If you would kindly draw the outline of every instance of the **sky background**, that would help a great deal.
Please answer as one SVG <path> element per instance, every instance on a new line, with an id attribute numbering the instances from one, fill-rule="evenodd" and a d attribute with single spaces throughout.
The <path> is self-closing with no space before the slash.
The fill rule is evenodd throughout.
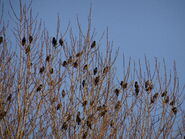
<path id="1" fill-rule="evenodd" d="M 116 65 L 118 65 L 118 76 L 121 71 L 119 65 L 122 64 L 122 54 L 124 53 L 127 60 L 131 56 L 133 60 L 143 59 L 145 55 L 150 58 L 158 57 L 161 62 L 163 58 L 166 60 L 168 68 L 172 68 L 173 60 L 175 60 L 177 64 L 177 69 L 179 77 L 181 82 L 185 83 L 185 38 L 185 0 L 33 0 L 33 9 L 34 13 L 39 13 L 39 17 L 44 21 L 46 26 L 50 32 L 55 33 L 56 31 L 56 24 L 57 14 L 61 15 L 61 20 L 63 25 L 62 29 L 65 29 L 70 20 L 71 25 L 76 26 L 76 16 L 78 16 L 83 27 L 85 28 L 82 30 L 86 31 L 87 19 L 89 12 L 90 5 L 92 4 L 93 25 L 96 29 L 97 33 L 101 34 L 108 26 L 109 30 L 110 40 L 114 41 L 114 48 L 120 48 L 120 50 Z M 2 0 L 5 4 L 5 11 L 9 10 L 8 4 L 8 0 Z M 18 9 L 18 2 L 15 0 L 11 0 L 15 8 Z"/>

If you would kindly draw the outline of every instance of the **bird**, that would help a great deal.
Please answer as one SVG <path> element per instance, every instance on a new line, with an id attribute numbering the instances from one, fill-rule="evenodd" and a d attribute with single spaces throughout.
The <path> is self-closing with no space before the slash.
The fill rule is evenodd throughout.
<path id="1" fill-rule="evenodd" d="M 96 78 L 95 76 L 94 83 L 96 85 L 98 85 L 100 78 L 98 75 Z"/>
<path id="2" fill-rule="evenodd" d="M 46 61 L 49 62 L 50 61 L 51 55 L 49 55 L 46 57 Z"/>
<path id="3" fill-rule="evenodd" d="M 25 54 L 28 54 L 30 51 L 30 46 L 27 46 L 26 51 L 25 49 Z"/>
<path id="4" fill-rule="evenodd" d="M 56 109 L 59 110 L 61 108 L 62 104 L 61 103 L 57 104 L 57 105 Z"/>
<path id="5" fill-rule="evenodd" d="M 139 90 L 139 86 L 138 83 L 139 82 L 135 81 L 135 85 L 133 86 L 135 86 L 135 90 L 136 96 L 138 96 L 140 88 Z"/>
<path id="6" fill-rule="evenodd" d="M 81 122 L 80 113 L 81 112 L 78 112 L 76 117 L 76 121 L 79 126 Z"/>
<path id="7" fill-rule="evenodd" d="M 91 45 L 91 48 L 94 48 L 96 45 L 96 41 L 93 41 Z"/>
<path id="8" fill-rule="evenodd" d="M 84 65 L 83 70 L 85 70 L 83 71 L 88 70 L 88 65 L 86 65 L 88 64 Z"/>
<path id="9" fill-rule="evenodd" d="M 39 91 L 42 89 L 42 84 L 40 84 L 37 89 L 36 91 L 38 92 Z"/>
<path id="10" fill-rule="evenodd" d="M 22 46 L 25 46 L 26 42 L 26 38 L 24 36 L 22 39 Z"/>
<path id="11" fill-rule="evenodd" d="M 57 43 L 57 41 L 55 37 L 53 37 L 52 42 L 53 46 L 56 47 Z"/>
<path id="12" fill-rule="evenodd" d="M 85 87 L 85 83 L 86 84 L 84 79 L 82 82 L 82 86 Z"/>
<path id="13" fill-rule="evenodd" d="M 7 101 L 11 101 L 12 95 L 11 93 L 7 98 Z"/>
<path id="14" fill-rule="evenodd" d="M 40 75 L 41 74 L 44 72 L 45 68 L 43 65 L 40 69 L 39 73 L 40 71 Z"/>
<path id="15" fill-rule="evenodd" d="M 51 75 L 52 74 L 53 74 L 54 71 L 52 67 L 49 71 Z"/>
<path id="16" fill-rule="evenodd" d="M 62 66 L 65 67 L 67 66 L 67 62 L 65 61 L 63 61 Z"/>
<path id="17" fill-rule="evenodd" d="M 3 38 L 4 37 L 0 36 L 0 45 L 3 41 Z"/>
<path id="18" fill-rule="evenodd" d="M 167 94 L 167 90 L 165 90 L 161 95 L 161 97 L 165 97 Z"/>
<path id="19" fill-rule="evenodd" d="M 29 43 L 31 44 L 33 40 L 33 38 L 30 34 L 29 39 Z"/>
<path id="20" fill-rule="evenodd" d="M 64 98 L 66 94 L 64 88 L 62 91 L 62 97 Z"/>
<path id="21" fill-rule="evenodd" d="M 128 84 L 127 82 L 121 81 L 120 84 L 123 89 L 126 89 Z"/>
<path id="22" fill-rule="evenodd" d="M 119 94 L 119 89 L 116 88 L 114 91 L 114 92 L 116 95 L 117 97 Z"/>
<path id="23" fill-rule="evenodd" d="M 96 66 L 93 71 L 94 75 L 96 75 L 98 70 L 98 68 Z"/>
<path id="24" fill-rule="evenodd" d="M 62 38 L 59 40 L 59 43 L 62 47 L 64 43 L 64 42 Z"/>

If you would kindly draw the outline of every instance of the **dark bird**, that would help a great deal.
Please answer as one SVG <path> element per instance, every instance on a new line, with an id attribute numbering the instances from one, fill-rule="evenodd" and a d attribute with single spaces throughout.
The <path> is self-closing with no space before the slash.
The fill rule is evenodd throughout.
<path id="1" fill-rule="evenodd" d="M 106 66 L 103 70 L 103 74 L 105 74 L 109 71 L 110 67 L 108 66 Z"/>
<path id="2" fill-rule="evenodd" d="M 46 57 L 46 61 L 49 62 L 50 61 L 51 55 L 49 55 Z"/>
<path id="3" fill-rule="evenodd" d="M 73 67 L 76 68 L 78 67 L 78 62 L 76 60 L 73 64 Z"/>
<path id="4" fill-rule="evenodd" d="M 80 113 L 81 112 L 78 112 L 76 117 L 76 121 L 79 126 L 81 122 Z"/>
<path id="5" fill-rule="evenodd" d="M 38 92 L 39 90 L 40 92 L 42 88 L 42 84 L 40 84 L 36 90 Z"/>
<path id="6" fill-rule="evenodd" d="M 62 105 L 63 104 L 59 103 L 56 108 L 58 111 L 61 107 Z"/>
<path id="7" fill-rule="evenodd" d="M 115 106 L 115 110 L 118 111 L 121 107 L 121 101 L 118 101 Z"/>
<path id="8" fill-rule="evenodd" d="M 119 89 L 115 89 L 114 92 L 116 95 L 117 97 L 119 94 Z"/>
<path id="9" fill-rule="evenodd" d="M 11 101 L 12 95 L 11 93 L 7 98 L 7 101 Z"/>
<path id="10" fill-rule="evenodd" d="M 7 112 L 3 110 L 0 110 L 0 121 L 5 117 Z"/>
<path id="11" fill-rule="evenodd" d="M 167 94 L 167 90 L 165 90 L 161 95 L 161 97 L 165 97 Z"/>
<path id="12" fill-rule="evenodd" d="M 175 98 L 173 98 L 173 99 L 170 103 L 171 106 L 174 106 L 175 104 Z"/>
<path id="13" fill-rule="evenodd" d="M 62 47 L 64 43 L 64 42 L 62 38 L 59 40 L 59 43 Z"/>
<path id="14" fill-rule="evenodd" d="M 88 64 L 84 65 L 83 70 L 85 70 L 83 71 L 88 70 L 88 65 L 86 65 Z"/>
<path id="15" fill-rule="evenodd" d="M 39 73 L 40 71 L 40 75 L 41 74 L 44 72 L 45 68 L 43 65 L 40 69 Z"/>
<path id="16" fill-rule="evenodd" d="M 140 89 L 137 81 L 135 81 L 135 86 L 134 84 L 136 96 L 138 96 L 139 92 Z"/>
<path id="17" fill-rule="evenodd" d="M 177 109 L 178 108 L 174 107 L 171 109 L 174 114 L 176 115 L 177 111 Z"/>
<path id="18" fill-rule="evenodd" d="M 67 62 L 65 61 L 63 61 L 62 66 L 65 67 L 67 66 Z"/>
<path id="19" fill-rule="evenodd" d="M 54 36 L 52 40 L 52 44 L 55 48 L 57 45 L 57 41 L 55 37 Z"/>
<path id="20" fill-rule="evenodd" d="M 164 101 L 163 101 L 166 105 L 169 101 L 169 96 L 165 96 Z"/>
<path id="21" fill-rule="evenodd" d="M 98 85 L 100 78 L 98 75 L 96 78 L 95 76 L 94 83 L 96 85 Z"/>
<path id="22" fill-rule="evenodd" d="M 64 122 L 62 126 L 62 129 L 67 130 L 67 126 L 68 127 L 66 122 Z"/>
<path id="23" fill-rule="evenodd" d="M 53 74 L 54 71 L 53 68 L 50 68 L 49 72 L 51 73 L 49 74 Z"/>
<path id="24" fill-rule="evenodd" d="M 93 71 L 94 73 L 95 76 L 97 74 L 98 68 L 96 66 Z"/>
<path id="25" fill-rule="evenodd" d="M 32 43 L 33 39 L 33 38 L 30 34 L 29 38 L 29 42 Z"/>
<path id="26" fill-rule="evenodd" d="M 4 37 L 0 36 L 0 45 L 3 41 L 3 38 Z"/>
<path id="27" fill-rule="evenodd" d="M 25 46 L 26 42 L 26 38 L 24 36 L 22 39 L 22 46 Z"/>
<path id="28" fill-rule="evenodd" d="M 85 83 L 86 84 L 84 79 L 82 82 L 82 86 L 85 87 Z"/>
<path id="29" fill-rule="evenodd" d="M 129 83 L 123 82 L 125 81 L 121 81 L 120 84 L 123 89 L 126 89 L 128 84 Z"/>
<path id="30" fill-rule="evenodd" d="M 91 48 L 94 48 L 96 45 L 96 41 L 93 41 L 91 45 Z"/>
<path id="31" fill-rule="evenodd" d="M 66 94 L 64 89 L 63 91 L 62 89 L 62 97 L 64 98 Z"/>
<path id="32" fill-rule="evenodd" d="M 82 104 L 82 105 L 84 108 L 87 104 L 88 103 L 87 100 L 84 100 Z"/>
<path id="33" fill-rule="evenodd" d="M 77 53 L 76 56 L 77 57 L 78 57 L 82 56 L 83 52 L 82 50 L 81 52 Z"/>

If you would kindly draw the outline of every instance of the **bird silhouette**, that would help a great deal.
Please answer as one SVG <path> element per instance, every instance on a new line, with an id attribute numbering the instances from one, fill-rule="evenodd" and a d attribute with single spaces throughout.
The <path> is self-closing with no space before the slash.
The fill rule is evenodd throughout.
<path id="1" fill-rule="evenodd" d="M 3 41 L 3 38 L 4 37 L 0 36 L 0 45 Z"/>
<path id="2" fill-rule="evenodd" d="M 53 37 L 52 41 L 53 47 L 56 47 L 57 45 L 57 41 L 55 37 Z"/>
<path id="3" fill-rule="evenodd" d="M 93 71 L 94 75 L 96 75 L 98 70 L 98 68 L 96 66 Z"/>
<path id="4" fill-rule="evenodd" d="M 31 44 L 33 40 L 33 38 L 30 34 L 29 39 L 29 43 Z"/>
<path id="5" fill-rule="evenodd" d="M 59 40 L 59 43 L 62 47 L 64 43 L 64 42 L 62 38 Z"/>
<path id="6" fill-rule="evenodd" d="M 94 48 L 96 45 L 96 41 L 93 41 L 91 45 L 91 48 Z"/>
<path id="7" fill-rule="evenodd" d="M 22 39 L 22 46 L 25 46 L 26 42 L 26 38 L 24 36 Z"/>

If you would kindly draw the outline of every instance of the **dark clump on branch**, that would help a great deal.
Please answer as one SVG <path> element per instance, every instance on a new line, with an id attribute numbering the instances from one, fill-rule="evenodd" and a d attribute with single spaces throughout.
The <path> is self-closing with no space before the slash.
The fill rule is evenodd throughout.
<path id="1" fill-rule="evenodd" d="M 97 86 L 99 82 L 100 78 L 98 75 L 96 78 L 95 76 L 94 83 L 96 86 Z"/>
<path id="2" fill-rule="evenodd" d="M 4 37 L 0 36 L 0 45 L 3 41 L 3 38 Z"/>
<path id="3" fill-rule="evenodd" d="M 98 68 L 96 66 L 93 71 L 94 75 L 96 75 L 98 70 Z"/>
<path id="4" fill-rule="evenodd" d="M 68 63 L 65 61 L 63 61 L 62 66 L 65 67 L 66 67 Z"/>
<path id="5" fill-rule="evenodd" d="M 96 41 L 93 41 L 91 45 L 91 48 L 94 48 L 96 45 Z"/>
<path id="6" fill-rule="evenodd" d="M 139 90 L 139 86 L 138 83 L 139 82 L 135 81 L 135 85 L 133 86 L 135 86 L 135 90 L 136 96 L 138 96 L 140 88 Z"/>
<path id="7" fill-rule="evenodd" d="M 44 72 L 45 68 L 43 65 L 40 69 L 39 73 L 42 74 Z"/>
<path id="8" fill-rule="evenodd" d="M 59 110 L 61 108 L 62 104 L 61 103 L 57 104 L 57 105 L 56 109 Z"/>
<path id="9" fill-rule="evenodd" d="M 116 88 L 114 91 L 114 92 L 116 95 L 117 97 L 119 94 L 119 92 L 120 90 Z"/>
<path id="10" fill-rule="evenodd" d="M 66 94 L 64 89 L 63 91 L 62 89 L 62 97 L 64 98 Z"/>
<path id="11" fill-rule="evenodd" d="M 76 121 L 79 126 L 81 122 L 80 113 L 81 112 L 78 112 L 76 117 Z"/>
<path id="12" fill-rule="evenodd" d="M 161 97 L 165 97 L 167 94 L 167 90 L 165 90 L 161 95 Z"/>
<path id="13" fill-rule="evenodd" d="M 12 95 L 11 93 L 7 98 L 7 101 L 11 101 Z"/>
<path id="14" fill-rule="evenodd" d="M 42 87 L 42 84 L 40 84 L 37 88 L 36 91 L 38 91 L 36 92 L 41 91 Z"/>
<path id="15" fill-rule="evenodd" d="M 122 88 L 122 89 L 126 89 L 128 84 L 127 82 L 121 81 L 120 84 Z"/>
<path id="16" fill-rule="evenodd" d="M 64 44 L 64 42 L 62 38 L 59 40 L 59 43 L 62 47 Z"/>
<path id="17" fill-rule="evenodd" d="M 25 54 L 28 54 L 30 51 L 30 46 L 27 46 L 26 51 L 25 49 Z"/>
<path id="18" fill-rule="evenodd" d="M 26 38 L 24 36 L 22 39 L 22 46 L 25 46 L 26 42 Z"/>
<path id="19" fill-rule="evenodd" d="M 0 110 L 0 121 L 5 117 L 7 112 L 3 110 Z"/>
<path id="20" fill-rule="evenodd" d="M 51 58 L 51 55 L 48 55 L 46 58 L 46 62 L 49 62 Z"/>
<path id="21" fill-rule="evenodd" d="M 31 44 L 33 40 L 33 38 L 30 34 L 29 39 L 29 43 Z"/>
<path id="22" fill-rule="evenodd" d="M 57 45 L 57 41 L 55 37 L 53 37 L 52 42 L 53 47 L 56 47 Z"/>
<path id="23" fill-rule="evenodd" d="M 50 68 L 49 72 L 51 73 L 49 74 L 53 74 L 54 71 L 53 68 Z"/>

